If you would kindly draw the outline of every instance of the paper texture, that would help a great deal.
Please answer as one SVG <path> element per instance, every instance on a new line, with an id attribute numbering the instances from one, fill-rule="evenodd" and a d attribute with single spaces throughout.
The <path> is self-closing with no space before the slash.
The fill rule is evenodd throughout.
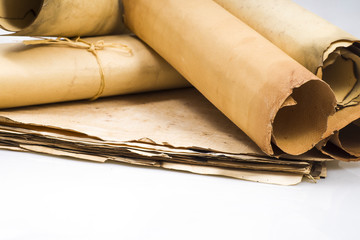
<path id="1" fill-rule="evenodd" d="M 291 154 L 301 154 L 312 148 L 321 138 L 326 129 L 327 117 L 333 112 L 334 106 L 333 93 L 327 85 L 244 23 L 233 16 L 213 1 L 203 0 L 187 1 L 165 0 L 156 1 L 136 0 L 123 0 L 125 22 L 130 29 L 148 44 L 173 66 L 218 108 L 249 136 L 267 154 L 274 154 L 271 139 L 282 150 Z"/>
<path id="2" fill-rule="evenodd" d="M 157 54 L 134 36 L 124 35 L 89 38 L 85 40 L 95 43 L 101 39 L 106 43 L 122 43 L 132 50 L 130 54 L 119 49 L 110 47 L 98 51 L 98 56 L 102 63 L 100 67 L 95 56 L 88 50 L 59 45 L 44 45 L 26 46 L 22 43 L 0 44 L 0 60 L 2 68 L 1 77 L 1 84 L 0 107 L 5 108 L 38 104 L 67 101 L 82 99 L 90 99 L 96 95 L 101 85 L 102 79 L 99 73 L 101 67 L 103 71 L 105 84 L 102 96 L 107 96 L 181 87 L 189 86 L 187 81 Z"/>
<path id="3" fill-rule="evenodd" d="M 226 176 L 255 181 L 283 184 L 291 184 L 301 180 L 301 176 L 319 176 L 314 171 L 321 162 L 331 160 L 315 152 L 292 159 L 285 156 L 280 158 L 273 158 L 266 155 L 235 125 L 194 89 L 187 89 L 106 98 L 91 102 L 84 101 L 38 106 L 0 111 L 0 146 L 13 150 L 31 151 L 100 162 L 114 161 L 139 165 L 161 167 L 173 169 L 176 165 L 181 170 L 205 174 Z M 186 167 L 182 164 L 192 165 Z"/>
<path id="4" fill-rule="evenodd" d="M 4 29 L 15 33 L 15 35 L 44 36 L 60 36 L 65 37 L 105 35 L 105 34 L 123 32 L 125 28 L 121 20 L 122 7 L 119 0 L 93 0 L 91 1 L 79 0 L 0 0 L 0 26 Z"/>

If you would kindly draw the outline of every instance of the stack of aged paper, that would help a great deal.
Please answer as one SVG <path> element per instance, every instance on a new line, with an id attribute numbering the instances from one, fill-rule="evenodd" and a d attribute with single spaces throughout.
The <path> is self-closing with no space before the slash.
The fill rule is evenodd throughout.
<path id="1" fill-rule="evenodd" d="M 287 185 L 297 184 L 304 176 L 313 180 L 326 176 L 325 162 L 333 159 L 356 160 L 360 157 L 360 147 L 356 132 L 360 130 L 358 107 L 360 50 L 355 38 L 287 0 L 273 0 L 265 3 L 260 1 L 202 0 L 181 1 L 171 0 L 149 1 L 145 0 L 101 1 L 95 1 L 90 4 L 83 0 L 67 1 L 54 0 L 36 1 L 0 1 L 1 11 L 0 26 L 16 35 L 56 37 L 0 45 L 0 60 L 3 67 L 1 85 L 4 93 L 0 96 L 0 147 L 6 149 L 44 153 L 99 162 L 112 161 L 186 171 L 202 174 L 218 175 L 254 181 Z M 68 37 L 99 35 L 118 34 L 105 36 L 73 38 Z M 283 12 L 294 12 L 298 18 L 291 18 Z M 268 11 L 268 4 L 274 6 Z"/>

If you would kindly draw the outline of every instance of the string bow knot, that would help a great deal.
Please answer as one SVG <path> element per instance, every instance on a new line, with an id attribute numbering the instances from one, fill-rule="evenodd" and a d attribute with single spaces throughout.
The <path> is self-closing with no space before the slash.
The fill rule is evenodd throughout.
<path id="1" fill-rule="evenodd" d="M 106 44 L 104 40 L 100 40 L 94 43 L 86 41 L 78 37 L 74 40 L 67 38 L 63 37 L 59 37 L 55 39 L 48 38 L 44 38 L 37 40 L 26 40 L 22 42 L 26 45 L 61 45 L 76 48 L 85 49 L 94 55 L 99 66 L 99 71 L 101 79 L 100 87 L 98 91 L 94 97 L 90 98 L 91 101 L 98 99 L 102 94 L 105 88 L 105 78 L 103 66 L 99 57 L 98 52 L 99 50 L 103 50 L 106 48 L 115 48 L 122 51 L 122 53 L 132 56 L 132 49 L 127 46 L 127 45 L 119 43 L 107 43 Z"/>

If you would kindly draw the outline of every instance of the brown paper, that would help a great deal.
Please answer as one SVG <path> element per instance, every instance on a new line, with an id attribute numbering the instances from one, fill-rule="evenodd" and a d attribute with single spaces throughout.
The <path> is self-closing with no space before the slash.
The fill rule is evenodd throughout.
<path id="1" fill-rule="evenodd" d="M 0 27 L 4 29 L 15 33 L 15 35 L 44 36 L 87 36 L 102 35 L 112 33 L 123 32 L 125 28 L 121 20 L 121 15 L 122 9 L 120 4 L 121 2 L 117 0 L 92 0 L 91 2 L 83 0 L 0 0 Z"/>
<path id="2" fill-rule="evenodd" d="M 230 14 L 214 2 L 207 0 L 184 1 L 168 0 L 151 1 L 143 0 L 123 0 L 125 22 L 130 29 L 154 49 L 172 65 L 219 109 L 238 126 L 268 154 L 274 154 L 271 139 L 282 150 L 291 154 L 301 154 L 312 148 L 320 139 L 326 128 L 327 117 L 333 112 L 334 100 L 333 95 L 328 86 L 321 81 L 307 70 L 245 24 Z"/>
<path id="3" fill-rule="evenodd" d="M 84 39 L 95 44 L 102 39 L 106 43 L 114 44 L 119 43 L 127 46 L 130 52 L 114 47 L 107 47 L 97 51 L 98 59 L 89 50 L 63 45 L 44 45 L 26 46 L 22 43 L 0 44 L 1 82 L 0 108 L 5 108 L 47 103 L 67 101 L 92 98 L 96 96 L 104 81 L 104 90 L 101 96 L 107 96 L 181 87 L 189 86 L 186 80 L 158 55 L 134 36 L 126 35 L 119 35 Z M 101 77 L 100 70 L 104 72 L 104 78 Z M 102 61 L 100 65 L 97 60 Z"/>

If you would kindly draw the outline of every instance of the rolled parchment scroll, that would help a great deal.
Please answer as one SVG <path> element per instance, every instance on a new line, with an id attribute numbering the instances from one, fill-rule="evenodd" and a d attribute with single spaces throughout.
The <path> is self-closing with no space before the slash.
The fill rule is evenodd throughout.
<path id="1" fill-rule="evenodd" d="M 15 33 L 15 35 L 32 36 L 63 36 L 63 37 L 104 35 L 105 34 L 123 32 L 125 28 L 121 20 L 121 15 L 122 9 L 119 0 L 93 0 L 91 1 L 81 0 L 0 0 L 0 27 L 4 29 Z"/>
<path id="2" fill-rule="evenodd" d="M 71 46 L 54 44 L 46 45 L 40 44 L 27 46 L 23 43 L 0 44 L 0 61 L 2 68 L 0 75 L 1 80 L 0 108 L 5 108 L 75 100 L 93 98 L 98 93 L 103 81 L 104 88 L 101 96 L 107 96 L 190 86 L 188 82 L 174 69 L 157 54 L 136 37 L 129 35 L 116 35 L 83 39 L 93 44 L 88 47 L 95 47 L 99 44 L 105 44 L 103 49 L 97 50 L 97 57 L 87 49 Z M 126 49 L 118 48 L 116 44 L 126 45 Z M 106 47 L 107 42 L 115 47 Z M 100 70 L 104 73 L 103 79 Z"/>
<path id="3" fill-rule="evenodd" d="M 148 44 L 173 66 L 219 109 L 239 127 L 267 154 L 274 154 L 273 142 L 282 150 L 294 155 L 303 153 L 312 148 L 321 138 L 327 127 L 327 117 L 334 112 L 335 98 L 329 86 L 247 25 L 232 15 L 213 1 L 205 0 L 187 0 L 183 1 L 171 0 L 150 1 L 146 0 L 123 0 L 125 22 L 130 29 Z"/>
<path id="4" fill-rule="evenodd" d="M 254 29 L 312 72 L 327 82 L 332 88 L 335 93 L 339 107 L 354 105 L 358 104 L 360 92 L 360 48 L 355 37 L 298 5 L 290 0 L 271 0 L 267 1 L 257 0 L 213 0 Z"/>
<path id="5" fill-rule="evenodd" d="M 355 37 L 305 9 L 290 0 L 271 0 L 267 1 L 253 0 L 213 0 L 253 28 L 311 71 L 316 74 L 330 85 L 334 92 L 338 103 L 338 110 L 336 114 L 329 119 L 328 129 L 324 136 L 327 139 L 318 145 L 323 147 L 324 152 L 338 159 L 347 160 L 358 160 L 360 155 L 360 146 L 357 136 L 349 133 L 348 129 L 353 129 L 349 132 L 354 132 L 357 128 L 352 122 L 360 117 L 359 107 L 352 107 L 345 110 L 344 107 L 349 107 L 358 104 L 360 91 L 360 45 Z M 329 144 L 326 140 L 330 140 Z M 331 138 L 329 136 L 333 134 Z"/>

